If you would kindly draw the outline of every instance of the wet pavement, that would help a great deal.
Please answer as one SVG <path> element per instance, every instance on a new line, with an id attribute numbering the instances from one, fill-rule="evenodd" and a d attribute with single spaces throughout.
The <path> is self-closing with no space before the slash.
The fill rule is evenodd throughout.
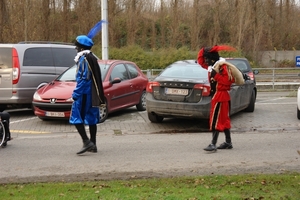
<path id="1" fill-rule="evenodd" d="M 147 118 L 147 112 L 139 112 L 132 108 L 111 115 L 106 122 L 98 125 L 97 143 L 98 153 L 85 153 L 80 157 L 76 153 L 82 146 L 81 140 L 74 127 L 66 121 L 42 121 L 33 115 L 31 111 L 17 111 L 11 112 L 11 128 L 14 139 L 10 142 L 6 148 L 0 148 L 1 169 L 0 174 L 0 183 L 44 182 L 57 181 L 65 182 L 70 181 L 121 179 L 161 177 L 188 176 L 227 174 L 262 173 L 269 173 L 300 172 L 300 157 L 297 152 L 300 148 L 299 120 L 296 115 L 296 97 L 289 92 L 258 92 L 255 111 L 251 113 L 242 112 L 232 116 L 232 132 L 233 150 L 219 150 L 215 153 L 208 153 L 202 150 L 210 143 L 211 133 L 204 129 L 205 124 L 198 120 L 165 119 L 161 124 L 151 123 Z M 220 134 L 218 144 L 224 142 L 224 134 Z"/>
<path id="2" fill-rule="evenodd" d="M 254 113 L 241 112 L 231 116 L 232 132 L 256 131 L 289 130 L 299 130 L 300 128 L 296 113 L 297 106 L 295 92 L 288 91 L 284 92 L 258 92 Z M 208 132 L 207 126 L 209 124 L 204 120 L 175 119 L 164 119 L 162 123 L 151 123 L 148 118 L 146 111 L 138 112 L 134 106 L 130 108 L 110 115 L 108 119 L 103 123 L 98 125 L 98 133 L 114 133 L 116 132 L 124 134 L 164 133 L 203 132 Z M 65 133 L 76 132 L 75 127 L 69 124 L 68 121 L 60 120 L 55 120 L 43 121 L 32 114 L 32 111 L 11 112 L 11 130 L 14 137 L 22 136 L 27 134 L 30 135 L 58 133 Z"/>

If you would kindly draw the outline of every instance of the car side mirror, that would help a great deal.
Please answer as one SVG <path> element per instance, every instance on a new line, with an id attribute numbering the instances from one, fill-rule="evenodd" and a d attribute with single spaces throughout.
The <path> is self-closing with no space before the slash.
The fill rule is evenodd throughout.
<path id="1" fill-rule="evenodd" d="M 111 82 L 113 84 L 122 82 L 121 81 L 121 79 L 117 77 L 118 78 L 114 78 Z"/>
<path id="2" fill-rule="evenodd" d="M 259 71 L 257 70 L 253 70 L 253 72 L 255 75 L 259 74 Z"/>

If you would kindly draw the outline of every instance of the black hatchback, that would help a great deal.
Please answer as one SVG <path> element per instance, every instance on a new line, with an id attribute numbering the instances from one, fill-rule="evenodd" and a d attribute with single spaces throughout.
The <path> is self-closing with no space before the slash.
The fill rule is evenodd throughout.
<path id="1" fill-rule="evenodd" d="M 152 81 L 148 83 L 146 92 L 146 108 L 149 120 L 154 123 L 158 122 L 162 122 L 164 118 L 184 118 L 205 119 L 209 119 L 210 105 L 211 100 L 210 91 L 210 86 L 208 78 L 208 72 L 196 63 L 195 60 L 181 60 L 183 61 L 178 61 L 168 66 Z M 259 74 L 257 70 L 253 71 L 248 60 L 245 58 L 226 58 L 226 61 L 231 63 L 234 65 L 250 77 L 243 85 L 232 84 L 230 92 L 231 101 L 230 110 L 230 115 L 231 115 L 240 111 L 253 112 L 255 108 L 255 104 L 257 92 L 255 77 L 255 74 Z"/>

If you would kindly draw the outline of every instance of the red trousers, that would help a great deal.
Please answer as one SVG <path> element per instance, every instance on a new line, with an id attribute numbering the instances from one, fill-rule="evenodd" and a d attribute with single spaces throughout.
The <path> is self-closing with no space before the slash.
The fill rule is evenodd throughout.
<path id="1" fill-rule="evenodd" d="M 210 130 L 212 131 L 216 130 L 221 132 L 225 130 L 223 129 L 230 129 L 231 127 L 230 119 L 229 114 L 229 101 L 225 101 L 219 102 L 212 99 L 211 103 L 210 118 L 209 123 L 210 121 Z"/>

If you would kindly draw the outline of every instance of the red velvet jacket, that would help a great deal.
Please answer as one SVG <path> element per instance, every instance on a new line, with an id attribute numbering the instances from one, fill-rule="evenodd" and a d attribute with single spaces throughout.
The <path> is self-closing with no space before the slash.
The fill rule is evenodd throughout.
<path id="1" fill-rule="evenodd" d="M 231 85 L 231 84 L 235 82 L 234 79 L 235 78 L 231 76 L 231 79 L 230 79 L 228 74 L 227 65 L 226 66 L 225 64 L 220 67 L 220 73 L 217 73 L 213 78 L 216 82 L 215 90 L 216 90 L 212 98 L 212 100 L 217 102 L 230 101 L 230 97 L 229 93 Z M 212 80 L 212 79 L 209 73 L 210 80 Z"/>

